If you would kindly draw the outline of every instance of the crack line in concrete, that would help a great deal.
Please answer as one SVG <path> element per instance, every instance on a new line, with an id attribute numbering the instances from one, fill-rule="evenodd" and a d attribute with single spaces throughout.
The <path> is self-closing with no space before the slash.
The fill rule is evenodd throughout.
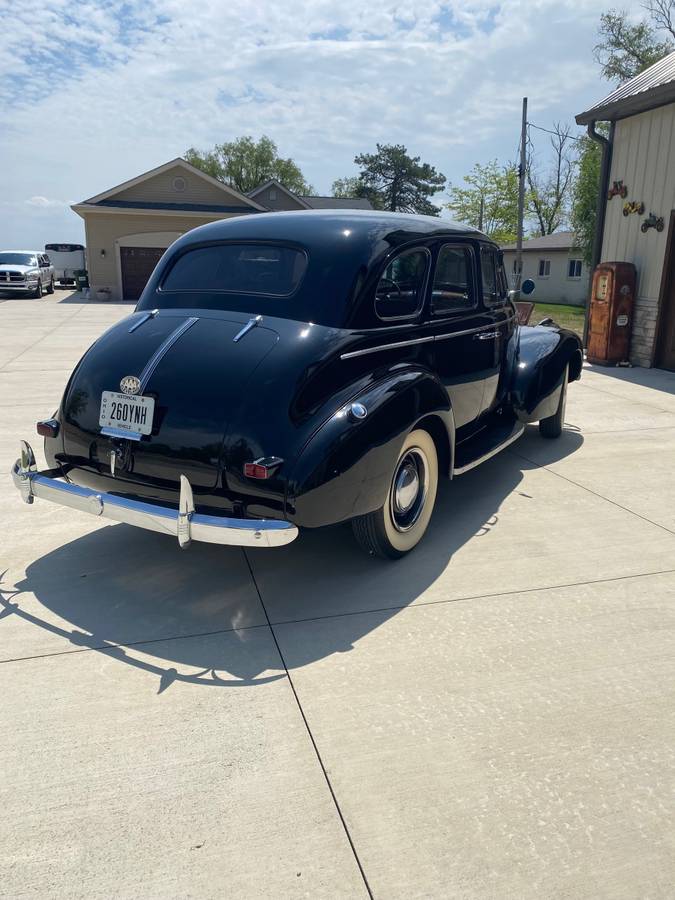
<path id="1" fill-rule="evenodd" d="M 531 463 L 539 469 L 542 469 L 551 474 L 585 491 L 646 522 L 667 532 L 668 534 L 675 535 L 675 531 L 671 530 L 666 526 L 652 520 L 617 502 L 566 476 L 552 469 L 547 465 L 541 464 L 519 452 L 512 448 L 509 448 L 510 452 Z"/>
<path id="2" fill-rule="evenodd" d="M 289 685 L 294 697 L 325 780 L 341 823 L 348 841 L 369 897 L 373 900 L 373 894 L 350 832 L 338 801 L 320 752 L 301 703 L 287 664 L 279 643 L 260 591 L 251 565 L 245 550 L 242 547 L 242 552 L 264 613 L 273 639 L 288 680 Z"/>
<path id="3" fill-rule="evenodd" d="M 191 634 L 142 639 L 128 642 L 107 642 L 101 645 L 82 647 L 6 659 L 0 659 L 0 664 L 21 662 L 45 658 L 57 657 L 86 652 L 97 652 L 129 647 L 136 647 L 158 643 L 183 640 L 270 627 L 289 625 L 383 612 L 394 612 L 402 610 L 420 610 L 426 607 L 473 601 L 540 592 L 554 591 L 597 584 L 607 584 L 620 581 L 675 573 L 675 569 L 666 569 L 590 580 L 507 590 L 430 601 L 417 604 L 405 604 L 310 616 L 302 618 L 283 620 L 273 622 L 268 618 L 267 622 L 256 625 L 241 626 Z M 261 603 L 260 593 L 249 564 L 249 569 Z M 16 614 L 25 612 L 19 609 Z"/>

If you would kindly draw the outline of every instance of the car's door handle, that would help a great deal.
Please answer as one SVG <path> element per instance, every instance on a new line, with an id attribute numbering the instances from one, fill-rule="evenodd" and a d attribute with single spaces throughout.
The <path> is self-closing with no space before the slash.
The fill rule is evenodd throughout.
<path id="1" fill-rule="evenodd" d="M 474 340 L 490 340 L 496 338 L 500 336 L 500 331 L 493 331 L 491 332 L 482 332 L 474 335 Z"/>

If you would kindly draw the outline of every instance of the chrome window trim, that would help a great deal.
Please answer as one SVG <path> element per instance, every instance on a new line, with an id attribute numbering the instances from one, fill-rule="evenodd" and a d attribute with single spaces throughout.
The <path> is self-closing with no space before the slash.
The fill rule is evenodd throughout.
<path id="1" fill-rule="evenodd" d="M 429 312 L 434 319 L 440 318 L 457 313 L 469 313 L 476 310 L 479 305 L 476 274 L 476 258 L 473 247 L 469 244 L 459 241 L 455 242 L 449 241 L 440 246 L 437 253 L 433 270 L 433 277 L 431 281 L 431 288 Z M 473 295 L 473 303 L 467 306 L 459 306 L 446 310 L 434 311 L 433 294 L 436 273 L 439 259 L 441 254 L 446 247 L 461 249 L 468 255 L 470 275 L 473 282 L 471 286 Z"/>
<path id="2" fill-rule="evenodd" d="M 418 317 L 424 308 L 431 269 L 431 263 L 432 257 L 429 248 L 424 246 L 413 246 L 402 250 L 398 253 L 390 257 L 379 276 L 375 289 L 375 295 L 373 305 L 376 318 L 380 321 L 385 322 L 410 321 Z M 380 315 L 377 310 L 377 288 L 388 266 L 395 260 L 403 256 L 416 252 L 421 252 L 425 254 L 427 258 L 427 264 L 421 288 L 419 294 L 418 306 L 413 313 L 399 316 L 385 317 Z"/>
<path id="3" fill-rule="evenodd" d="M 394 342 L 384 345 L 377 345 L 373 347 L 365 348 L 341 354 L 340 359 L 345 360 L 377 352 L 420 344 L 442 341 L 454 338 L 473 334 L 491 329 L 499 328 L 508 324 L 516 318 L 515 313 L 496 323 L 492 322 L 481 326 L 445 334 L 435 335 L 428 335 L 423 337 L 402 341 Z"/>

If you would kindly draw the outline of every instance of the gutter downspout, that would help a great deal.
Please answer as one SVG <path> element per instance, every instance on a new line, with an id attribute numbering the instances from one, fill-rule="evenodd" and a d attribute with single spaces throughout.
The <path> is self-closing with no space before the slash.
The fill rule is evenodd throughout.
<path id="1" fill-rule="evenodd" d="M 591 263 L 591 276 L 601 259 L 608 188 L 611 166 L 615 124 L 612 120 L 610 124 L 609 136 L 606 137 L 595 130 L 596 119 L 587 124 L 587 132 L 590 138 L 600 144 L 602 151 L 600 181 L 596 212 L 596 220 Z M 585 310 L 583 344 L 587 347 L 590 305 L 590 293 Z"/>

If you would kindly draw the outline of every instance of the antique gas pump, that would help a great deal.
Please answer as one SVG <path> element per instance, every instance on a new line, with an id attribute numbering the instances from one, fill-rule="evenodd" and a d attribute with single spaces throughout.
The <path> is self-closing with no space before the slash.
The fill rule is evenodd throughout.
<path id="1" fill-rule="evenodd" d="M 623 262 L 604 262 L 597 266 L 593 276 L 588 335 L 587 358 L 589 362 L 604 365 L 614 365 L 626 361 L 628 357 L 633 318 L 633 312 L 636 284 L 636 270 L 634 264 Z"/>

